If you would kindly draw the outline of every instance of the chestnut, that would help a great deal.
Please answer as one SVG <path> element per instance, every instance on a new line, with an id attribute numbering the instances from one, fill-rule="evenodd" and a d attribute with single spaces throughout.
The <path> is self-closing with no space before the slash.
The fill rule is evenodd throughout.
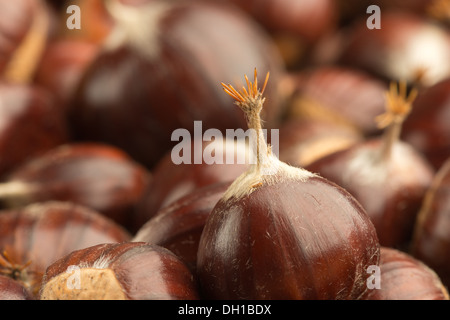
<path id="1" fill-rule="evenodd" d="M 196 283 L 188 268 L 169 250 L 155 245 L 141 242 L 128 242 L 113 244 L 101 244 L 74 251 L 51 264 L 47 269 L 43 279 L 42 287 L 39 296 L 41 300 L 195 300 L 199 299 Z"/>
<path id="2" fill-rule="evenodd" d="M 446 286 L 450 286 L 450 273 L 449 269 L 450 263 L 449 253 L 450 249 L 450 235 L 448 231 L 449 226 L 450 204 L 450 157 L 436 174 L 432 184 L 427 192 L 419 212 L 414 231 L 414 235 L 412 241 L 410 251 L 413 256 L 427 264 L 431 268 L 436 271 Z"/>
<path id="3" fill-rule="evenodd" d="M 52 18 L 51 12 L 44 1 L 38 0 L 19 0 L 13 4 L 8 1 L 1 1 L 0 8 L 2 24 L 0 26 L 0 73 L 2 80 L 13 83 L 32 83 L 35 72 L 44 51 L 51 32 Z"/>
<path id="4" fill-rule="evenodd" d="M 14 2 L 14 5 L 11 1 L 5 0 L 1 0 L 0 3 L 1 22 L 0 29 L 0 74 L 3 74 L 14 52 L 25 38 L 31 27 L 36 8 L 37 1 L 31 0 L 19 0 Z"/>
<path id="5" fill-rule="evenodd" d="M 340 63 L 366 70 L 386 80 L 402 81 L 404 80 L 411 84 L 419 85 L 424 87 L 432 85 L 450 76 L 450 62 L 448 58 L 450 54 L 450 34 L 443 26 L 434 23 L 424 17 L 410 12 L 394 11 L 386 11 L 381 14 L 381 28 L 373 30 L 367 28 L 366 18 L 355 21 L 348 31 L 345 45 L 338 59 Z"/>
<path id="6" fill-rule="evenodd" d="M 62 109 L 68 109 L 68 104 L 77 86 L 79 81 L 88 65 L 95 57 L 99 49 L 99 45 L 91 41 L 79 38 L 74 38 L 76 39 L 60 37 L 55 39 L 51 39 L 47 45 L 43 53 L 35 74 L 34 83 L 45 88 L 55 96 Z"/>
<path id="7" fill-rule="evenodd" d="M 15 280 L 10 277 L 1 274 L 3 270 L 1 270 L 2 266 L 0 266 L 0 300 L 35 300 L 31 293 L 19 282 Z M 0 256 L 0 264 L 2 264 L 1 258 Z"/>
<path id="8" fill-rule="evenodd" d="M 67 202 L 56 202 L 52 201 L 30 205 L 20 209 L 2 210 L 0 214 L 0 251 L 8 259 L 2 259 L 9 263 L 2 263 L 3 275 L 7 271 L 11 277 L 19 281 L 35 296 L 40 287 L 42 277 L 48 265 L 63 256 L 75 250 L 102 243 L 113 243 L 129 241 L 132 237 L 124 228 L 99 213 L 82 206 Z"/>
<path id="9" fill-rule="evenodd" d="M 379 273 L 375 272 L 373 277 L 380 277 L 374 280 L 372 284 L 379 282 L 379 287 L 374 286 L 368 293 L 366 300 L 449 300 L 449 295 L 447 289 L 443 284 L 437 273 L 421 261 L 404 252 L 393 248 L 380 247 L 380 260 Z"/>
<path id="10" fill-rule="evenodd" d="M 404 248 L 411 239 L 414 224 L 421 204 L 426 191 L 431 184 L 435 172 L 432 166 L 420 152 L 411 145 L 399 139 L 403 122 L 411 110 L 413 100 L 416 95 L 414 89 L 407 97 L 406 88 L 406 82 L 401 82 L 399 92 L 394 82 L 387 94 L 386 105 L 387 111 L 376 118 L 378 125 L 385 130 L 383 135 L 369 138 L 347 148 L 325 156 L 309 164 L 305 168 L 322 176 L 336 183 L 351 193 L 365 209 L 375 226 L 380 244 L 387 247 Z"/>
<path id="11" fill-rule="evenodd" d="M 359 299 L 367 292 L 365 277 L 367 268 L 372 265 L 377 266 L 379 261 L 379 245 L 375 228 L 363 208 L 346 190 L 331 182 L 302 168 L 292 167 L 282 162 L 272 153 L 263 136 L 259 115 L 264 103 L 263 94 L 267 78 L 260 92 L 255 71 L 254 83 L 247 80 L 247 87 L 237 91 L 233 86 L 223 84 L 225 90 L 245 113 L 253 133 L 251 144 L 257 162 L 234 181 L 214 207 L 206 222 L 199 242 L 197 260 L 197 271 L 202 295 L 208 299 Z"/>
<path id="12" fill-rule="evenodd" d="M 163 157 L 152 171 L 152 178 L 142 197 L 135 215 L 134 226 L 137 230 L 139 228 L 156 214 L 160 210 L 193 191 L 199 188 L 221 182 L 226 182 L 234 180 L 248 168 L 250 164 L 252 154 L 246 142 L 241 139 L 224 138 L 211 141 L 204 141 L 200 139 L 195 139 L 191 144 L 191 150 L 190 161 L 177 164 L 172 160 L 172 153 L 167 154 Z M 203 160 L 195 163 L 195 150 L 199 150 L 198 154 L 204 155 L 208 150 L 214 150 L 217 161 L 210 163 Z"/>
<path id="13" fill-rule="evenodd" d="M 53 96 L 44 88 L 37 86 L 21 84 L 15 84 L 0 82 L 0 117 L 2 120 L 0 124 L 0 154 L 2 155 L 0 159 L 0 175 L 3 176 L 15 168 L 20 164 L 67 141 L 68 139 L 68 131 L 64 116 L 56 104 Z"/>
<path id="14" fill-rule="evenodd" d="M 138 230 L 132 240 L 136 242 L 146 242 L 155 244 L 166 248 L 175 254 L 194 272 L 196 267 L 198 246 L 199 240 L 207 218 L 215 205 L 229 187 L 232 182 L 220 182 L 213 184 L 204 186 L 196 189 L 165 207 L 161 209 Z"/>
<path id="15" fill-rule="evenodd" d="M 347 127 L 354 130 L 358 130 L 362 135 L 374 135 L 380 132 L 373 120 L 376 116 L 383 112 L 385 105 L 383 95 L 387 88 L 384 82 L 364 71 L 354 68 L 336 65 L 323 65 L 292 72 L 289 80 L 293 88 L 288 103 L 288 118 L 317 119 Z"/>
<path id="16" fill-rule="evenodd" d="M 268 31 L 278 47 L 285 63 L 291 69 L 298 68 L 309 55 L 314 45 L 327 35 L 337 30 L 339 17 L 337 13 L 337 7 L 334 0 L 268 0 L 264 1 L 252 0 L 227 0 L 246 12 Z"/>
<path id="17" fill-rule="evenodd" d="M 245 120 L 242 114 L 236 112 L 228 100 L 223 98 L 215 83 L 219 84 L 221 80 L 234 80 L 236 76 L 254 67 L 264 70 L 271 70 L 275 78 L 284 71 L 282 62 L 274 45 L 266 33 L 243 13 L 231 6 L 210 1 L 153 1 L 137 6 L 129 6 L 116 1 L 109 1 L 109 11 L 114 19 L 114 30 L 102 46 L 101 52 L 86 70 L 71 102 L 69 120 L 74 139 L 100 141 L 118 146 L 123 149 L 139 162 L 151 168 L 176 144 L 170 140 L 173 130 L 184 128 L 193 133 L 194 121 L 202 121 L 204 130 L 211 128 L 220 129 L 225 135 L 225 130 L 245 127 Z M 276 86 L 268 86 L 268 103 L 264 118 L 268 125 L 277 125 L 282 111 Z"/>
<path id="18" fill-rule="evenodd" d="M 280 156 L 280 160 L 292 166 L 300 167 L 304 167 L 318 159 L 330 154 L 349 147 L 363 139 L 363 135 L 357 130 L 321 119 L 294 118 L 283 123 L 280 129 Z"/>
<path id="19" fill-rule="evenodd" d="M 32 203 L 54 200 L 71 202 L 83 205 L 99 212 L 125 227 L 131 228 L 134 212 L 151 178 L 150 172 L 132 159 L 123 151 L 115 147 L 99 143 L 68 143 L 59 146 L 31 159 L 11 172 L 0 186 L 0 198 L 6 208 L 18 207 Z"/>
<path id="20" fill-rule="evenodd" d="M 450 123 L 450 77 L 428 88 L 424 88 L 419 94 L 414 104 L 410 115 L 405 121 L 402 132 L 402 138 L 424 154 L 428 161 L 433 165 L 435 169 L 439 169 L 450 155 L 450 126 L 447 124 Z"/>

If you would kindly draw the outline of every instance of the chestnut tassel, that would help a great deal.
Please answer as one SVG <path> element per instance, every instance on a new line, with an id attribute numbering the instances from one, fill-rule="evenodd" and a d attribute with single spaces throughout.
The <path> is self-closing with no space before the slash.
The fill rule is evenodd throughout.
<path id="1" fill-rule="evenodd" d="M 267 76 L 262 91 L 258 89 L 256 69 L 253 83 L 246 78 L 247 88 L 237 91 L 230 85 L 223 84 L 225 92 L 235 99 L 237 104 L 244 112 L 253 136 L 251 142 L 258 161 L 233 182 L 211 212 L 207 220 L 199 242 L 197 261 L 197 271 L 203 295 L 208 299 L 359 299 L 367 293 L 366 281 L 367 269 L 370 265 L 379 265 L 379 245 L 374 226 L 362 207 L 347 191 L 333 183 L 304 169 L 292 167 L 282 162 L 272 153 L 263 136 L 259 114 L 264 102 L 263 92 L 267 82 Z"/>

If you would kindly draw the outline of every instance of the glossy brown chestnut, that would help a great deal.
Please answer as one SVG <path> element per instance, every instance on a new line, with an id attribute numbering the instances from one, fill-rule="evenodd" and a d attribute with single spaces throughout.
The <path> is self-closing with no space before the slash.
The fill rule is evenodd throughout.
<path id="1" fill-rule="evenodd" d="M 233 182 L 211 212 L 207 220 L 198 245 L 197 272 L 203 296 L 210 299 L 358 299 L 367 291 L 365 275 L 369 265 L 378 265 L 379 247 L 375 229 L 364 209 L 346 190 L 327 180 L 303 169 L 288 166 L 273 155 L 267 146 L 261 131 L 261 124 L 258 116 L 264 101 L 261 93 L 256 82 L 248 83 L 248 89 L 237 91 L 230 85 L 224 85 L 225 91 L 233 97 L 246 114 L 250 128 L 255 130 L 252 146 L 258 161 Z"/>
<path id="2" fill-rule="evenodd" d="M 410 115 L 405 121 L 402 133 L 402 138 L 424 154 L 430 163 L 438 170 L 450 155 L 450 78 L 438 83 L 431 87 L 422 90 L 415 101 Z"/>
<path id="3" fill-rule="evenodd" d="M 76 139 L 103 141 L 122 148 L 138 161 L 151 168 L 176 144 L 171 139 L 172 131 L 184 127 L 193 134 L 194 120 L 202 121 L 204 131 L 211 128 L 222 130 L 245 127 L 244 117 L 234 109 L 229 100 L 223 98 L 221 91 L 217 87 L 221 80 L 233 80 L 242 73 L 252 70 L 255 66 L 262 70 L 270 70 L 274 77 L 283 72 L 283 66 L 277 51 L 267 34 L 238 9 L 209 1 L 152 1 L 142 6 L 125 6 L 112 0 L 110 10 L 115 18 L 115 30 L 103 47 L 102 52 L 88 68 L 72 101 L 73 111 L 69 118 Z M 277 122 L 281 112 L 277 88 L 269 85 L 268 92 L 268 106 L 263 118 L 272 127 Z"/>
<path id="4" fill-rule="evenodd" d="M 45 50 L 37 68 L 34 82 L 46 88 L 55 95 L 62 108 L 68 108 L 67 104 L 76 88 L 80 79 L 88 65 L 95 57 L 98 51 L 99 45 L 87 40 L 76 38 L 57 38 L 50 41 Z"/>
<path id="5" fill-rule="evenodd" d="M 136 242 L 146 242 L 158 245 L 168 249 L 182 259 L 190 269 L 194 272 L 196 267 L 198 246 L 199 240 L 207 218 L 215 205 L 230 185 L 232 182 L 220 182 L 215 184 L 205 186 L 197 189 L 175 201 L 171 204 L 160 210 L 146 223 L 140 228 L 132 240 Z"/>
<path id="6" fill-rule="evenodd" d="M 411 145 L 398 139 L 399 131 L 404 118 L 401 113 L 410 110 L 411 105 L 401 94 L 397 96 L 396 88 L 392 87 L 388 95 L 388 112 L 376 119 L 394 120 L 386 129 L 384 135 L 368 139 L 355 144 L 346 149 L 334 153 L 317 160 L 305 167 L 309 171 L 315 172 L 341 186 L 351 193 L 361 204 L 365 209 L 376 227 L 379 240 L 381 245 L 389 247 L 402 247 L 410 241 L 416 217 L 426 191 L 431 184 L 435 172 L 430 163 Z"/>
<path id="7" fill-rule="evenodd" d="M 343 49 L 339 61 L 344 64 L 364 69 L 385 79 L 397 81 L 403 80 L 423 86 L 430 86 L 450 76 L 450 38 L 449 34 L 445 28 L 432 22 L 424 17 L 405 12 L 394 12 L 386 11 L 381 14 L 381 29 L 369 29 L 366 24 L 366 17 L 354 23 L 347 35 L 347 43 Z"/>
<path id="8" fill-rule="evenodd" d="M 41 87 L 18 84 L 14 84 L 0 83 L 0 117 L 2 120 L 0 124 L 0 175 L 4 175 L 9 171 L 31 158 L 49 150 L 68 140 L 67 127 L 62 113 L 56 104 L 51 94 Z"/>
<path id="9" fill-rule="evenodd" d="M 30 0 L 20 0 L 13 2 L 6 0 L 0 0 L 0 6 L 1 20 L 0 27 L 0 74 L 2 75 L 12 56 L 17 48 L 25 37 L 31 27 L 33 18 L 36 8 L 36 1 Z"/>
<path id="10" fill-rule="evenodd" d="M 384 247 L 380 247 L 380 273 L 375 275 L 381 278 L 373 281 L 379 281 L 379 288 L 374 288 L 369 291 L 368 296 L 364 299 L 369 300 L 449 300 L 449 295 L 447 290 L 434 270 L 431 269 L 421 261 L 404 252 L 392 248 Z"/>
<path id="11" fill-rule="evenodd" d="M 171 252 L 164 248 L 146 243 L 128 242 L 117 244 L 101 244 L 75 251 L 60 259 L 49 266 L 44 276 L 40 296 L 40 300 L 195 300 L 199 298 L 195 280 L 187 267 Z"/>
<path id="12" fill-rule="evenodd" d="M 10 276 L 0 275 L 0 300 L 34 300 L 33 295 L 21 284 L 17 281 L 9 277 Z"/>
<path id="13" fill-rule="evenodd" d="M 334 0 L 240 0 L 227 0 L 245 11 L 269 32 L 277 45 L 285 63 L 288 67 L 293 69 L 301 66 L 309 55 L 314 45 L 327 35 L 337 29 L 338 17 L 336 4 Z"/>
<path id="14" fill-rule="evenodd" d="M 411 254 L 418 259 L 422 261 L 435 270 L 447 287 L 450 285 L 450 258 L 449 254 L 450 250 L 449 218 L 450 214 L 450 157 L 443 166 L 437 172 L 432 184 L 429 189 L 422 204 L 415 227 L 414 235 L 411 246 Z"/>
<path id="15" fill-rule="evenodd" d="M 10 174 L 4 182 L 0 184 L 0 198 L 6 207 L 19 207 L 27 204 L 52 200 L 67 201 L 83 205 L 99 212 L 125 227 L 130 227 L 136 207 L 142 196 L 151 178 L 150 172 L 132 159 L 123 151 L 115 147 L 98 143 L 72 143 L 62 145 L 34 158 L 20 166 Z"/>
<path id="16" fill-rule="evenodd" d="M 41 279 L 48 265 L 65 255 L 75 250 L 102 243 L 114 243 L 128 241 L 132 238 L 125 229 L 99 213 L 85 207 L 66 202 L 46 202 L 30 205 L 22 209 L 12 210 L 3 210 L 0 215 L 0 251 L 8 257 L 9 265 L 3 266 L 11 273 L 18 269 L 22 275 L 17 279 L 34 294 L 39 290 Z"/>
<path id="17" fill-rule="evenodd" d="M 290 80 L 293 88 L 288 108 L 289 118 L 317 119 L 348 127 L 359 131 L 364 135 L 372 135 L 380 133 L 373 118 L 383 112 L 385 104 L 383 97 L 387 87 L 382 81 L 359 69 L 335 65 L 326 65 L 294 72 Z"/>
<path id="18" fill-rule="evenodd" d="M 292 166 L 300 167 L 304 167 L 318 159 L 330 154 L 349 147 L 363 139 L 362 134 L 356 130 L 350 128 L 350 127 L 338 125 L 331 122 L 319 119 L 313 119 L 297 118 L 286 121 L 280 128 L 280 156 L 280 160 Z"/>
<path id="19" fill-rule="evenodd" d="M 192 142 L 191 147 L 192 152 L 190 163 L 175 164 L 172 158 L 172 153 L 165 155 L 152 172 L 152 178 L 138 206 L 134 226 L 138 229 L 151 218 L 160 210 L 186 195 L 201 187 L 221 182 L 226 182 L 234 180 L 250 166 L 251 152 L 246 143 L 241 140 L 236 141 L 226 138 L 222 140 L 215 140 L 212 142 L 196 140 Z M 202 159 L 200 163 L 194 163 L 195 151 L 196 147 L 200 149 L 202 155 L 210 148 L 216 152 L 218 156 L 217 161 L 209 163 Z M 229 156 L 233 158 L 229 162 Z"/>

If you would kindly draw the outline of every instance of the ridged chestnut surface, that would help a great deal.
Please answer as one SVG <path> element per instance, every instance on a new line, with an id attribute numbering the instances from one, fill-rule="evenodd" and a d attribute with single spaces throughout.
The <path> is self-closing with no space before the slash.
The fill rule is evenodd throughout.
<path id="1" fill-rule="evenodd" d="M 164 248 L 146 243 L 133 242 L 114 244 L 101 244 L 75 251 L 56 261 L 48 267 L 43 279 L 43 283 L 40 295 L 40 300 L 173 300 L 177 299 L 184 300 L 194 300 L 199 298 L 194 278 L 187 267 L 172 253 Z"/>
<path id="2" fill-rule="evenodd" d="M 379 288 L 374 288 L 370 290 L 366 299 L 369 300 L 449 300 L 449 295 L 447 289 L 443 284 L 437 273 L 421 261 L 404 252 L 392 248 L 384 247 L 380 247 L 380 273 L 376 275 L 381 278 L 373 281 L 379 281 Z"/>

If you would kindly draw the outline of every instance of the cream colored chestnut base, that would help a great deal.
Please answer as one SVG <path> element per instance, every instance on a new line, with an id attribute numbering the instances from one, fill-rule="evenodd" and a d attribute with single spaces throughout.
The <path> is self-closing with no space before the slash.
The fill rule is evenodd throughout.
<path id="1" fill-rule="evenodd" d="M 121 285 L 117 279 L 114 273 L 111 269 L 104 269 L 84 268 L 71 273 L 68 272 L 57 275 L 44 285 L 41 292 L 41 300 L 128 300 Z"/>

